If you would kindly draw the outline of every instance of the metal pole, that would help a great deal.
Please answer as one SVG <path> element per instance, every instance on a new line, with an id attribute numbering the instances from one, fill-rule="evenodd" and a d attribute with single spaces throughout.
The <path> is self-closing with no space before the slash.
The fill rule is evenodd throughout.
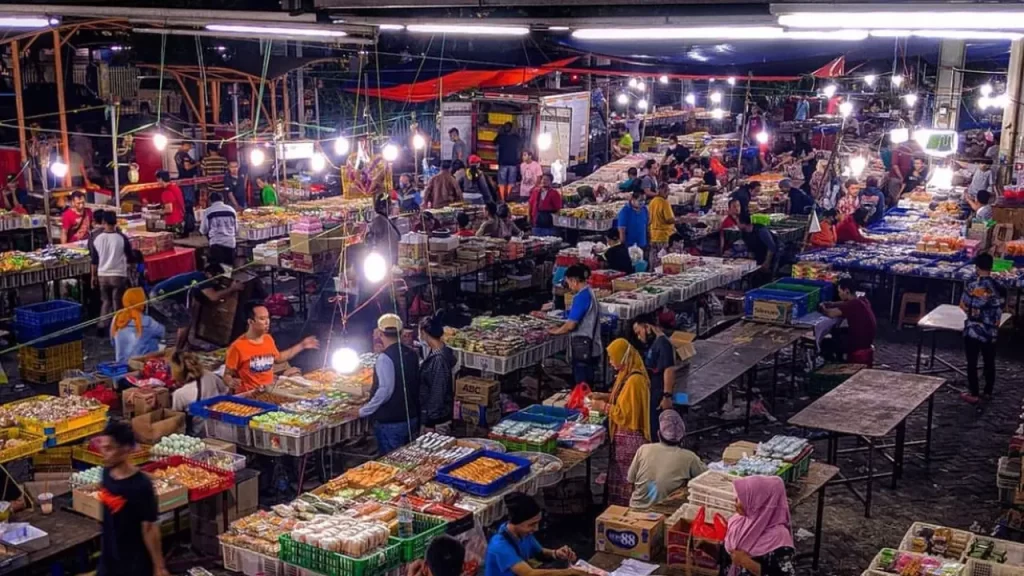
<path id="1" fill-rule="evenodd" d="M 60 126 L 63 161 L 67 163 L 69 169 L 64 178 L 63 186 L 70 187 L 72 174 L 71 173 L 72 162 L 70 156 L 64 86 L 62 46 L 59 29 L 53 28 L 52 33 L 54 52 L 55 77 L 58 100 L 58 107 Z"/>
<path id="2" fill-rule="evenodd" d="M 306 135 L 305 128 L 306 121 L 304 91 L 304 69 L 300 66 L 296 72 L 296 86 L 297 108 L 297 114 L 299 125 L 299 137 L 303 139 Z M 296 57 L 301 60 L 303 53 L 302 42 L 296 42 Z"/>
<path id="3" fill-rule="evenodd" d="M 235 129 L 236 147 L 238 150 L 237 141 L 240 135 L 239 116 L 238 95 L 239 85 L 236 81 L 233 85 L 232 94 L 232 105 L 233 121 Z M 253 106 L 258 106 L 258 103 L 252 102 Z"/>
<path id="4" fill-rule="evenodd" d="M 118 107 L 115 103 L 115 105 L 108 106 L 111 114 L 111 141 L 113 157 L 114 204 L 119 212 L 121 203 L 119 185 L 120 187 L 119 176 L 118 147 L 117 143 L 118 135 Z"/>
<path id="5" fill-rule="evenodd" d="M 321 119 L 320 112 L 319 89 L 319 81 L 317 81 L 314 86 L 314 105 L 315 119 L 318 130 L 317 136 L 318 140 L 320 136 Z"/>
<path id="6" fill-rule="evenodd" d="M 22 166 L 28 161 L 27 141 L 25 123 L 22 78 L 20 61 L 21 53 L 20 44 L 18 40 L 13 40 L 11 44 L 11 51 L 15 98 L 18 128 L 20 155 Z M 30 168 L 27 172 L 26 186 L 29 191 L 33 188 L 32 181 L 32 172 Z"/>

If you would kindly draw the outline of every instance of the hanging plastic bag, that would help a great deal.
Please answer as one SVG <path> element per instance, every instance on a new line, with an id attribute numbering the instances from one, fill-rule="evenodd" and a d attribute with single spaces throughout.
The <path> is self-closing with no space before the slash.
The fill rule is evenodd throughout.
<path id="1" fill-rule="evenodd" d="M 589 409 L 586 405 L 585 400 L 591 393 L 591 389 L 587 383 L 579 383 L 574 388 L 567 399 L 566 408 L 572 410 L 580 410 L 584 419 L 589 418 Z"/>
<path id="2" fill-rule="evenodd" d="M 713 541 L 724 541 L 726 536 L 728 524 L 721 514 L 715 513 L 711 523 L 706 521 L 706 509 L 702 506 L 699 510 L 692 525 L 692 538 Z"/>

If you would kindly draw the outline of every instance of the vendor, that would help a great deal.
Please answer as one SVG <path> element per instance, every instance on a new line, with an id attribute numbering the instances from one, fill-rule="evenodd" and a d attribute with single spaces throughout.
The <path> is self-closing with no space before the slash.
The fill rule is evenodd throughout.
<path id="1" fill-rule="evenodd" d="M 554 224 L 554 216 L 558 214 L 562 208 L 562 194 L 552 186 L 552 175 L 544 174 L 541 178 L 541 183 L 531 191 L 528 203 L 530 220 L 533 227 L 533 236 L 557 236 Z"/>
<path id="2" fill-rule="evenodd" d="M 736 199 L 740 201 L 742 212 L 749 212 L 749 205 L 752 199 L 760 194 L 761 190 L 761 183 L 758 181 L 744 183 L 731 194 L 731 199 Z"/>
<path id="3" fill-rule="evenodd" d="M 422 199 L 421 192 L 414 184 L 414 180 L 413 176 L 407 173 L 403 173 L 399 178 L 398 188 L 394 192 L 393 199 L 398 202 L 399 211 L 403 213 L 419 211 Z"/>
<path id="4" fill-rule="evenodd" d="M 973 219 L 983 221 L 987 221 L 993 219 L 993 209 L 990 204 L 991 194 L 988 190 L 980 190 L 974 199 L 968 197 L 967 201 L 974 213 Z"/>
<path id="5" fill-rule="evenodd" d="M 902 192 L 904 194 L 912 192 L 918 187 L 927 185 L 928 175 L 928 170 L 924 158 L 917 157 L 913 159 L 911 172 L 904 176 L 904 184 Z"/>
<path id="6" fill-rule="evenodd" d="M 676 219 L 671 206 L 668 201 L 669 188 L 667 183 L 662 183 L 657 190 L 657 195 L 651 200 L 648 208 L 650 221 L 649 226 L 650 250 L 649 263 L 651 271 L 660 265 L 660 252 L 668 248 L 670 238 L 676 231 Z"/>
<path id="7" fill-rule="evenodd" d="M 162 185 L 160 200 L 162 206 L 164 223 L 167 229 L 179 235 L 184 229 L 186 205 L 182 189 L 176 184 L 172 182 L 169 173 L 164 170 L 160 170 L 156 175 L 158 180 Z"/>
<path id="8" fill-rule="evenodd" d="M 817 154 L 810 142 L 806 138 L 802 138 L 797 142 L 793 152 L 793 157 L 800 163 L 803 180 L 808 185 L 815 170 L 817 162 Z M 806 103 L 805 99 L 800 101 Z"/>
<path id="9" fill-rule="evenodd" d="M 779 181 L 778 187 L 781 195 L 785 196 L 786 208 L 786 213 L 792 215 L 808 215 L 815 205 L 815 201 L 811 196 L 799 188 L 793 186 L 791 179 L 785 178 Z"/>
<path id="10" fill-rule="evenodd" d="M 709 170 L 705 171 L 696 167 L 696 173 L 701 181 L 687 186 L 686 191 L 691 192 L 696 189 L 695 203 L 698 210 L 708 212 L 712 209 L 715 194 L 719 191 L 718 179 L 713 172 Z"/>
<path id="11" fill-rule="evenodd" d="M 732 567 L 728 573 L 733 576 L 786 576 L 798 573 L 793 565 L 795 552 L 791 529 L 789 505 L 784 482 L 777 476 L 751 476 L 737 479 L 733 484 L 736 494 L 736 515 L 729 519 L 725 547 L 731 559 Z"/>
<path id="12" fill-rule="evenodd" d="M 268 309 L 263 304 L 251 304 L 246 308 L 248 329 L 245 333 L 231 344 L 226 355 L 224 379 L 228 386 L 236 393 L 246 392 L 270 385 L 274 382 L 273 367 L 277 362 L 287 362 L 303 351 L 320 348 L 316 337 L 310 336 L 284 351 L 279 351 L 274 340 L 270 334 L 270 317 Z"/>
<path id="13" fill-rule="evenodd" d="M 519 492 L 513 492 L 506 495 L 503 500 L 507 513 L 507 521 L 500 526 L 497 533 L 488 542 L 486 555 L 484 576 L 587 576 L 586 572 L 574 568 L 556 569 L 544 569 L 534 568 L 531 562 L 557 561 L 571 563 L 576 561 L 576 553 L 567 546 L 554 550 L 543 548 L 534 536 L 540 526 L 542 510 L 533 497 Z"/>
<path id="14" fill-rule="evenodd" d="M 763 284 L 771 280 L 777 263 L 776 258 L 778 251 L 778 243 L 774 235 L 769 228 L 760 224 L 754 225 L 749 214 L 741 213 L 738 225 L 748 252 L 753 256 L 760 269 L 758 273 L 761 278 L 754 280 Z"/>
<path id="15" fill-rule="evenodd" d="M 996 373 L 995 361 L 996 345 L 1003 308 L 1006 301 L 1006 290 L 991 277 L 993 259 L 990 254 L 982 253 L 976 257 L 974 262 L 978 278 L 965 287 L 959 305 L 966 315 L 963 333 L 967 365 L 968 391 L 962 394 L 961 399 L 975 405 L 981 398 L 990 399 L 993 392 Z M 977 375 L 978 359 L 980 354 L 984 363 L 985 390 L 981 397 Z"/>
<path id="16" fill-rule="evenodd" d="M 631 195 L 630 201 L 619 211 L 616 221 L 620 236 L 620 240 L 628 247 L 637 246 L 646 251 L 648 244 L 649 213 L 645 203 L 645 193 L 641 190 L 635 190 Z"/>
<path id="17" fill-rule="evenodd" d="M 627 171 L 627 179 L 618 184 L 618 190 L 621 192 L 631 192 L 639 186 L 638 170 L 634 167 L 630 167 Z"/>
<path id="18" fill-rule="evenodd" d="M 452 161 L 445 160 L 441 163 L 439 172 L 430 178 L 423 194 L 423 208 L 433 208 L 440 209 L 448 206 L 449 204 L 462 201 L 462 194 L 456 178 L 452 174 Z"/>
<path id="19" fill-rule="evenodd" d="M 659 442 L 642 445 L 637 452 L 630 467 L 627 480 L 633 484 L 633 493 L 629 503 L 630 508 L 644 509 L 667 499 L 674 492 L 708 469 L 695 453 L 682 447 L 686 429 L 683 419 L 674 409 L 668 408 L 659 415 Z"/>
<path id="20" fill-rule="evenodd" d="M 401 234 L 396 226 L 389 216 L 391 207 L 389 199 L 387 194 L 379 194 L 374 201 L 374 216 L 367 227 L 367 231 L 363 241 L 368 248 L 384 256 L 388 257 L 389 269 L 398 263 L 399 247 L 401 239 Z"/>
<path id="21" fill-rule="evenodd" d="M 837 216 L 836 210 L 826 210 L 819 218 L 819 231 L 811 234 L 809 241 L 810 245 L 814 247 L 833 247 L 836 243 L 836 233 L 835 229 Z"/>
<path id="22" fill-rule="evenodd" d="M 612 438 L 613 453 L 609 471 L 609 480 L 606 488 L 611 504 L 627 506 L 632 495 L 632 487 L 628 479 L 628 471 L 639 448 L 651 439 L 650 416 L 650 381 L 640 353 L 626 339 L 620 338 L 610 344 L 607 349 L 609 363 L 618 374 L 610 394 L 591 394 L 591 407 L 596 411 L 607 414 Z"/>
<path id="23" fill-rule="evenodd" d="M 634 272 L 633 264 L 627 247 L 621 241 L 618 229 L 611 229 L 606 232 L 606 242 L 608 247 L 602 255 L 606 268 L 618 271 L 628 275 Z"/>
<path id="24" fill-rule="evenodd" d="M 223 185 L 228 203 L 237 210 L 244 210 L 247 206 L 247 190 L 248 176 L 240 171 L 240 167 L 237 160 L 233 160 L 228 162 L 228 168 L 223 180 Z"/>
<path id="25" fill-rule="evenodd" d="M 509 239 L 512 235 L 510 230 L 505 227 L 505 223 L 500 220 L 497 214 L 498 207 L 494 202 L 488 201 L 485 205 L 485 220 L 480 226 L 476 233 L 476 236 Z"/>
<path id="26" fill-rule="evenodd" d="M 359 409 L 359 417 L 364 418 L 372 417 L 374 421 L 374 432 L 378 446 L 378 454 L 382 456 L 408 443 L 418 434 L 421 396 L 421 375 L 417 354 L 399 342 L 403 324 L 398 315 L 389 313 L 379 317 L 377 325 L 384 348 L 383 353 L 379 354 L 376 361 L 370 400 Z"/>
<path id="27" fill-rule="evenodd" d="M 972 175 L 970 183 L 965 193 L 965 198 L 972 198 L 976 197 L 978 192 L 985 190 L 992 192 L 996 191 L 995 173 L 992 170 L 992 161 L 986 158 L 980 160 Z"/>
<path id="28" fill-rule="evenodd" d="M 272 207 L 278 205 L 279 201 L 276 189 L 273 186 L 264 176 L 256 176 L 256 185 L 260 191 L 261 205 Z"/>
<path id="29" fill-rule="evenodd" d="M 467 203 L 476 204 L 483 204 L 494 200 L 494 196 L 486 177 L 480 168 L 481 159 L 478 155 L 470 154 L 468 162 L 469 166 L 457 179 L 463 198 Z"/>
<path id="30" fill-rule="evenodd" d="M 720 244 L 720 254 L 725 254 L 726 236 L 726 231 L 730 229 L 735 229 L 739 223 L 740 216 L 743 211 L 741 201 L 734 198 L 729 200 L 727 207 L 727 214 L 720 224 L 719 236 Z"/>
<path id="31" fill-rule="evenodd" d="M 17 175 L 13 174 L 9 174 L 6 179 L 6 185 L 0 193 L 0 208 L 6 209 L 17 213 L 26 214 L 27 212 L 26 204 L 28 203 L 28 191 L 24 188 L 20 186 L 20 181 Z"/>
<path id="32" fill-rule="evenodd" d="M 840 221 L 836 227 L 836 241 L 840 243 L 845 242 L 868 243 L 875 242 L 872 238 L 867 237 L 862 234 L 861 228 L 867 226 L 868 210 L 860 208 L 851 215 Z"/>
<path id="33" fill-rule="evenodd" d="M 674 135 L 669 138 L 669 147 L 665 153 L 664 160 L 668 160 L 671 159 L 676 164 L 684 164 L 689 158 L 692 151 L 679 141 L 678 137 Z"/>
<path id="34" fill-rule="evenodd" d="M 233 267 L 235 259 L 237 228 L 237 214 L 234 208 L 225 203 L 221 192 L 210 192 L 209 197 L 210 205 L 204 210 L 200 226 L 200 233 L 207 237 L 209 244 L 208 261 L 222 264 Z"/>
<path id="35" fill-rule="evenodd" d="M 509 207 L 507 203 L 500 203 L 496 209 L 496 214 L 498 219 L 502 224 L 504 229 L 508 231 L 509 235 L 506 239 L 510 239 L 512 237 L 517 237 L 529 236 L 529 234 L 525 232 L 516 224 Z"/>
<path id="36" fill-rule="evenodd" d="M 879 183 L 877 177 L 870 176 L 866 179 L 865 186 L 858 195 L 859 205 L 861 209 L 871 209 L 871 214 L 865 223 L 869 226 L 883 220 L 886 209 L 886 201 L 885 196 L 879 187 Z"/>
<path id="37" fill-rule="evenodd" d="M 80 191 L 75 190 L 70 196 L 70 206 L 63 213 L 61 217 L 61 244 L 86 240 L 92 228 L 93 222 L 93 215 L 90 209 L 85 207 L 85 195 Z"/>
<path id="38" fill-rule="evenodd" d="M 613 138 L 612 147 L 612 155 L 614 161 L 625 157 L 633 153 L 634 140 L 629 131 L 625 130 L 617 140 Z"/>
<path id="39" fill-rule="evenodd" d="M 420 422 L 426 429 L 445 433 L 449 430 L 453 414 L 454 390 L 454 372 L 457 362 L 454 352 L 443 341 L 444 326 L 440 312 L 428 317 L 420 323 L 420 341 L 425 357 L 420 367 Z"/>
<path id="40" fill-rule="evenodd" d="M 637 318 L 633 323 L 632 330 L 638 344 L 637 348 L 643 355 L 644 362 L 652 388 L 650 392 L 651 407 L 650 405 L 652 440 L 656 440 L 657 420 L 659 410 L 671 410 L 673 405 L 672 399 L 675 387 L 676 361 L 675 350 L 670 339 L 656 328 L 654 315 L 648 315 Z"/>
<path id="41" fill-rule="evenodd" d="M 600 331 L 600 305 L 587 281 L 589 274 L 589 268 L 582 264 L 574 264 L 566 270 L 564 282 L 567 288 L 574 294 L 571 307 L 563 324 L 548 331 L 552 336 L 570 334 L 569 355 L 575 384 L 586 383 L 596 384 L 594 377 L 594 366 L 600 360 L 602 347 Z M 589 349 L 586 345 L 588 339 L 590 344 Z"/>
<path id="42" fill-rule="evenodd" d="M 842 278 L 838 284 L 839 303 L 822 303 L 819 307 L 821 313 L 832 318 L 843 318 L 846 322 L 847 328 L 833 330 L 832 337 L 823 341 L 822 346 L 826 360 L 840 361 L 844 353 L 848 362 L 872 365 L 873 355 L 873 344 L 876 333 L 876 319 L 868 299 L 857 296 L 855 282 L 850 278 Z"/>
<path id="43" fill-rule="evenodd" d="M 528 199 L 533 188 L 540 184 L 543 173 L 542 165 L 538 162 L 533 153 L 529 149 L 524 149 L 522 153 L 522 162 L 520 166 L 520 172 L 521 182 L 519 188 L 519 193 L 518 200 Z"/>
<path id="44" fill-rule="evenodd" d="M 464 545 L 453 537 L 447 534 L 441 534 L 431 540 L 422 559 L 411 562 L 404 576 L 460 576 L 463 572 L 466 553 Z"/>
<path id="45" fill-rule="evenodd" d="M 115 361 L 119 363 L 127 363 L 130 358 L 147 355 L 158 351 L 165 332 L 164 326 L 145 313 L 146 295 L 142 288 L 134 287 L 124 292 L 122 299 L 122 307 L 113 317 L 110 327 L 110 337 L 115 350 Z"/>
<path id="46" fill-rule="evenodd" d="M 171 356 L 169 363 L 173 380 L 181 386 L 172 394 L 172 410 L 184 413 L 192 403 L 222 395 L 228 394 L 229 390 L 221 377 L 205 368 L 194 353 L 176 349 Z M 187 434 L 195 436 L 203 436 L 203 419 L 197 416 L 193 416 L 185 423 L 188 427 Z"/>
<path id="47" fill-rule="evenodd" d="M 458 237 L 472 237 L 477 234 L 471 229 L 471 221 L 469 215 L 461 211 L 456 214 L 456 221 L 458 230 L 454 235 Z"/>
<path id="48" fill-rule="evenodd" d="M 649 159 L 644 164 L 640 176 L 640 187 L 643 191 L 647 199 L 651 199 L 658 195 L 659 185 L 657 178 L 658 165 L 657 161 L 653 159 Z"/>

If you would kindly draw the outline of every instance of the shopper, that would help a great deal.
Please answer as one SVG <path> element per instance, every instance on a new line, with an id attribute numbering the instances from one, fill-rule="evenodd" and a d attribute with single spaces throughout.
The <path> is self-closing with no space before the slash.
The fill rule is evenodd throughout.
<path id="1" fill-rule="evenodd" d="M 621 242 L 619 230 L 615 229 L 611 229 L 606 232 L 606 243 L 608 247 L 603 255 L 606 268 L 618 271 L 628 275 L 633 273 L 634 269 L 631 257 L 628 248 L 625 244 Z"/>
<path id="2" fill-rule="evenodd" d="M 191 142 L 182 142 L 174 157 L 178 179 L 192 179 L 196 177 L 200 166 L 193 158 L 191 154 L 192 146 Z M 180 188 L 182 194 L 184 205 L 183 232 L 188 235 L 195 229 L 194 208 L 196 204 L 195 184 L 183 184 Z"/>
<path id="3" fill-rule="evenodd" d="M 16 213 L 27 214 L 27 207 L 29 195 L 27 190 L 20 185 L 20 181 L 17 175 L 13 174 L 9 174 L 6 178 L 6 185 L 0 193 L 0 208 L 12 211 Z"/>
<path id="4" fill-rule="evenodd" d="M 554 550 L 543 548 L 534 535 L 539 528 L 542 516 L 542 510 L 533 497 L 517 492 L 512 492 L 504 497 L 503 501 L 507 512 L 507 520 L 489 540 L 485 559 L 484 576 L 587 576 L 586 572 L 574 568 L 556 569 L 534 568 L 531 563 L 554 561 L 572 563 L 576 561 L 576 553 L 567 546 Z"/>
<path id="5" fill-rule="evenodd" d="M 399 211 L 403 213 L 414 212 L 419 211 L 422 200 L 421 192 L 414 184 L 414 178 L 412 174 L 404 173 L 399 178 L 399 183 L 393 198 L 398 203 Z"/>
<path id="6" fill-rule="evenodd" d="M 697 455 L 681 446 L 686 432 L 684 421 L 676 411 L 670 408 L 663 411 L 658 418 L 659 424 L 658 442 L 646 444 L 639 448 L 629 469 L 627 479 L 633 486 L 633 492 L 629 504 L 630 508 L 644 509 L 669 498 L 671 494 L 708 469 Z"/>
<path id="7" fill-rule="evenodd" d="M 592 394 L 591 407 L 599 412 L 607 414 L 612 438 L 613 453 L 607 487 L 610 503 L 627 507 L 633 491 L 628 479 L 628 471 L 639 448 L 651 439 L 650 404 L 650 383 L 641 355 L 626 339 L 620 338 L 612 342 L 607 349 L 609 363 L 618 374 L 610 394 Z"/>
<path id="8" fill-rule="evenodd" d="M 816 247 L 830 247 L 835 246 L 836 242 L 836 230 L 835 230 L 837 214 L 836 210 L 827 210 L 819 218 L 819 223 L 820 231 L 811 234 L 809 241 L 810 245 Z"/>
<path id="9" fill-rule="evenodd" d="M 870 243 L 875 241 L 871 238 L 862 235 L 861 228 L 867 225 L 868 212 L 865 208 L 860 208 L 851 215 L 840 221 L 836 227 L 836 242 Z"/>
<path id="10" fill-rule="evenodd" d="M 645 203 L 645 193 L 640 190 L 635 190 L 632 194 L 630 200 L 619 212 L 616 219 L 617 227 L 620 233 L 620 240 L 628 247 L 636 246 L 642 249 L 646 250 L 648 242 L 649 213 Z"/>
<path id="11" fill-rule="evenodd" d="M 178 185 L 172 182 L 168 172 L 161 170 L 156 175 L 158 180 L 163 186 L 160 198 L 160 202 L 162 206 L 164 223 L 167 230 L 179 235 L 187 231 L 185 226 L 186 216 L 189 207 L 186 203 L 183 191 Z"/>
<path id="12" fill-rule="evenodd" d="M 792 181 L 787 178 L 780 181 L 778 185 L 780 193 L 786 198 L 786 213 L 790 215 L 801 216 L 806 216 L 814 209 L 815 203 L 814 199 L 803 190 L 792 185 Z"/>
<path id="13" fill-rule="evenodd" d="M 376 361 L 370 400 L 358 410 L 361 418 L 373 417 L 373 427 L 378 446 L 378 455 L 382 456 L 408 443 L 418 434 L 419 428 L 421 381 L 420 369 L 417 354 L 401 343 L 400 338 L 403 326 L 401 319 L 395 314 L 388 313 L 380 317 L 377 323 L 384 349 L 383 353 L 379 354 Z"/>
<path id="14" fill-rule="evenodd" d="M 401 234 L 396 225 L 389 216 L 391 208 L 387 194 L 379 194 L 374 201 L 374 215 L 367 228 L 364 243 L 369 249 L 387 257 L 391 267 L 397 265 L 399 256 L 399 247 L 401 239 Z"/>
<path id="15" fill-rule="evenodd" d="M 840 301 L 836 303 L 823 303 L 818 306 L 821 313 L 832 318 L 843 318 L 846 322 L 846 329 L 833 329 L 832 338 L 822 341 L 822 351 L 828 360 L 840 361 L 845 353 L 845 361 L 873 365 L 873 344 L 876 334 L 877 323 L 870 302 L 856 294 L 857 286 L 851 278 L 842 278 L 838 284 L 838 294 Z"/>
<path id="16" fill-rule="evenodd" d="M 425 356 L 420 368 L 420 422 L 426 429 L 448 434 L 453 416 L 454 390 L 454 372 L 457 362 L 454 352 L 443 342 L 444 328 L 441 313 L 436 313 L 420 322 L 420 345 Z"/>
<path id="17" fill-rule="evenodd" d="M 480 168 L 481 158 L 474 154 L 469 156 L 469 167 L 457 179 L 464 201 L 473 204 L 483 204 L 494 199 L 488 182 L 486 177 Z"/>
<path id="18" fill-rule="evenodd" d="M 658 165 L 657 161 L 653 159 L 649 159 L 644 164 L 640 174 L 640 187 L 648 200 L 652 199 L 658 194 L 659 186 L 657 178 Z"/>
<path id="19" fill-rule="evenodd" d="M 227 172 L 224 176 L 224 181 L 223 186 L 229 203 L 237 210 L 243 210 L 248 206 L 247 195 L 247 184 L 248 176 L 240 172 L 240 167 L 238 161 L 229 161 L 227 168 Z"/>
<path id="20" fill-rule="evenodd" d="M 667 250 L 671 236 L 676 233 L 676 219 L 671 206 L 668 201 L 669 188 L 665 182 L 658 189 L 657 194 L 650 202 L 648 209 L 650 222 L 649 227 L 650 249 L 649 264 L 652 272 L 661 262 L 661 250 Z"/>
<path id="21" fill-rule="evenodd" d="M 575 383 L 588 383 L 596 386 L 594 367 L 600 361 L 602 346 L 600 330 L 600 305 L 588 283 L 589 269 L 580 263 L 569 267 L 565 274 L 564 285 L 574 294 L 570 309 L 563 324 L 548 331 L 553 335 L 570 334 L 569 354 Z"/>
<path id="22" fill-rule="evenodd" d="M 739 226 L 740 216 L 743 212 L 742 203 L 737 199 L 733 198 L 728 201 L 727 208 L 727 214 L 720 224 L 719 234 L 720 254 L 724 254 L 726 245 L 726 230 L 735 229 Z"/>
<path id="23" fill-rule="evenodd" d="M 228 166 L 228 160 L 220 154 L 220 147 L 215 144 L 210 144 L 207 148 L 207 156 L 202 159 L 201 164 L 203 175 L 207 177 L 218 177 L 216 181 L 207 184 L 209 193 L 219 193 L 223 194 L 225 190 L 224 180 L 224 176 L 227 172 Z"/>
<path id="24" fill-rule="evenodd" d="M 730 576 L 790 576 L 797 573 L 792 563 L 795 553 L 791 529 L 789 505 L 784 483 L 779 476 L 751 476 L 736 479 L 733 484 L 736 494 L 736 514 L 729 519 L 725 547 L 731 559 L 732 567 L 729 572 Z"/>
<path id="25" fill-rule="evenodd" d="M 888 175 L 888 186 L 889 206 L 895 206 L 898 202 L 899 198 L 905 186 L 905 178 L 913 173 L 914 159 L 923 154 L 923 150 L 913 137 L 906 141 L 901 143 L 892 151 L 891 160 L 891 169 Z"/>
<path id="26" fill-rule="evenodd" d="M 224 378 L 226 383 L 234 393 L 248 392 L 272 384 L 274 380 L 273 369 L 276 362 L 287 362 L 303 351 L 320 348 L 316 337 L 310 336 L 284 351 L 279 351 L 273 338 L 269 333 L 270 327 L 270 317 L 268 309 L 263 304 L 249 304 L 246 309 L 248 330 L 231 344 L 226 355 Z"/>
<path id="27" fill-rule="evenodd" d="M 871 213 L 866 222 L 869 226 L 881 221 L 884 217 L 886 206 L 886 201 L 885 196 L 879 187 L 879 183 L 877 178 L 873 176 L 869 176 L 866 180 L 864 189 L 858 195 L 860 209 L 870 209 Z"/>
<path id="28" fill-rule="evenodd" d="M 279 198 L 276 190 L 270 182 L 264 176 L 257 176 L 256 181 L 257 186 L 260 191 L 261 205 L 270 207 L 279 205 Z"/>
<path id="29" fill-rule="evenodd" d="M 113 317 L 110 329 L 110 338 L 115 351 L 115 361 L 119 363 L 127 363 L 130 358 L 144 356 L 158 351 L 162 340 L 165 334 L 165 327 L 150 316 L 145 313 L 146 295 L 142 288 L 135 287 L 124 291 L 121 301 L 122 307 Z"/>
<path id="30" fill-rule="evenodd" d="M 967 360 L 967 375 L 969 391 L 961 395 L 962 400 L 975 405 L 979 401 L 979 387 L 977 375 L 978 359 L 980 353 L 984 363 L 985 388 L 980 398 L 987 400 L 991 398 L 995 381 L 995 349 L 1003 309 L 1006 299 L 1006 290 L 992 278 L 993 258 L 990 254 L 982 253 L 974 259 L 977 278 L 966 286 L 960 300 L 960 307 L 966 315 L 963 333 L 964 337 L 964 347 Z"/>
<path id="31" fill-rule="evenodd" d="M 93 215 L 90 209 L 85 207 L 85 195 L 80 191 L 75 190 L 70 196 L 70 206 L 63 213 L 61 217 L 61 244 L 86 240 L 93 225 Z"/>
<path id="32" fill-rule="evenodd" d="M 807 138 L 802 138 L 797 142 L 793 152 L 793 156 L 800 164 L 803 182 L 806 187 L 805 192 L 809 192 L 809 184 L 816 168 L 817 160 L 817 153 Z M 801 102 L 806 103 L 803 99 Z"/>
<path id="33" fill-rule="evenodd" d="M 101 303 L 100 317 L 98 321 L 98 328 L 101 336 L 105 336 L 110 316 L 118 309 L 127 283 L 129 262 L 134 260 L 130 240 L 116 228 L 116 214 L 105 211 L 103 215 L 103 230 L 89 241 L 90 251 L 92 286 L 99 290 Z"/>
<path id="34" fill-rule="evenodd" d="M 531 191 L 528 203 L 530 219 L 533 228 L 532 232 L 534 236 L 557 236 L 553 217 L 558 214 L 562 208 L 562 194 L 552 186 L 552 178 L 550 174 L 544 174 L 541 178 L 541 183 Z"/>
<path id="35" fill-rule="evenodd" d="M 513 188 L 517 181 L 517 170 L 521 157 L 522 144 L 521 137 L 513 129 L 512 123 L 506 121 L 494 142 L 497 149 L 497 158 L 499 167 L 498 180 L 500 196 L 503 202 L 510 196 Z"/>
<path id="36" fill-rule="evenodd" d="M 990 204 L 991 198 L 991 193 L 987 190 L 980 190 L 977 194 L 975 199 L 967 198 L 969 204 L 974 212 L 974 220 L 987 221 L 993 219 L 993 209 Z"/>
<path id="37" fill-rule="evenodd" d="M 172 410 L 185 413 L 192 403 L 227 394 L 229 390 L 221 377 L 205 368 L 194 353 L 176 349 L 171 355 L 169 363 L 173 381 L 182 386 L 173 392 L 172 399 Z M 205 436 L 202 417 L 193 416 L 185 422 L 189 429 L 186 433 L 196 436 Z"/>
<path id="38" fill-rule="evenodd" d="M 453 203 L 462 201 L 461 189 L 452 173 L 452 162 L 442 161 L 439 173 L 430 178 L 423 194 L 423 209 L 442 209 Z"/>
<path id="39" fill-rule="evenodd" d="M 657 420 L 659 411 L 672 409 L 673 405 L 672 399 L 675 388 L 676 358 L 675 349 L 670 339 L 656 327 L 656 320 L 652 314 L 639 317 L 633 322 L 631 331 L 637 342 L 637 349 L 641 352 L 651 386 L 650 396 L 651 404 L 650 408 L 652 440 L 657 440 Z"/>
<path id="40" fill-rule="evenodd" d="M 452 153 L 451 160 L 454 161 L 456 160 L 465 163 L 468 158 L 468 147 L 465 141 L 460 138 L 460 131 L 456 128 L 451 128 L 449 131 L 449 136 L 452 143 Z"/>
<path id="41" fill-rule="evenodd" d="M 234 208 L 224 203 L 222 193 L 212 191 L 209 195 L 210 204 L 203 212 L 203 216 L 200 225 L 200 233 L 207 237 L 209 244 L 208 261 L 234 267 L 237 230 L 237 214 Z"/>
<path id="42" fill-rule="evenodd" d="M 617 139 L 613 133 L 612 144 L 612 160 L 619 160 L 632 154 L 633 150 L 634 140 L 629 131 L 624 131 Z"/>
<path id="43" fill-rule="evenodd" d="M 409 564 L 406 576 L 459 576 L 463 573 L 465 558 L 465 548 L 463 544 L 448 534 L 441 534 L 430 541 L 427 547 L 424 559 L 416 560 Z"/>
<path id="44" fill-rule="evenodd" d="M 531 150 L 523 150 L 520 168 L 521 183 L 519 190 L 520 200 L 529 198 L 531 191 L 539 184 L 543 174 L 543 169 L 541 165 L 535 158 Z"/>
<path id="45" fill-rule="evenodd" d="M 833 209 L 824 209 L 827 210 L 834 210 L 840 219 L 846 218 L 856 212 L 861 206 L 861 201 L 857 191 L 857 185 L 855 179 L 851 178 L 846 180 L 840 192 L 839 198 Z"/>
<path id="46" fill-rule="evenodd" d="M 102 508 L 101 548 L 97 574 L 104 576 L 136 576 L 140 574 L 152 574 L 156 576 L 169 576 L 162 553 L 160 527 L 157 521 L 158 510 L 157 499 L 152 482 L 147 475 L 141 472 L 128 459 L 137 449 L 134 433 L 129 425 L 120 421 L 110 421 L 100 436 L 100 450 L 104 467 L 98 499 Z"/>
<path id="47" fill-rule="evenodd" d="M 760 268 L 758 272 L 759 279 L 753 281 L 763 284 L 771 280 L 777 267 L 778 242 L 769 228 L 760 224 L 754 225 L 749 214 L 741 213 L 738 226 L 749 254 L 753 255 L 756 262 Z"/>

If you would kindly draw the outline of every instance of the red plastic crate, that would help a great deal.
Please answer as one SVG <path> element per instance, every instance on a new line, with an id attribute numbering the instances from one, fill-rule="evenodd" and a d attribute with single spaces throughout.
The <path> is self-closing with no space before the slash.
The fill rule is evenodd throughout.
<path id="1" fill-rule="evenodd" d="M 235 476 L 233 472 L 227 471 L 181 456 L 172 456 L 141 467 L 143 471 L 151 473 L 155 471 L 183 464 L 188 464 L 203 469 L 221 477 L 221 480 L 213 484 L 199 488 L 188 488 L 189 501 L 196 502 L 230 489 L 235 483 Z"/>
<path id="2" fill-rule="evenodd" d="M 146 275 L 149 282 L 154 283 L 184 273 L 196 271 L 195 249 L 176 247 L 174 249 L 145 257 Z"/>
<path id="3" fill-rule="evenodd" d="M 611 290 L 613 280 L 625 276 L 625 274 L 618 271 L 605 269 L 603 270 L 595 270 L 591 275 L 589 279 L 589 284 L 595 288 Z"/>

